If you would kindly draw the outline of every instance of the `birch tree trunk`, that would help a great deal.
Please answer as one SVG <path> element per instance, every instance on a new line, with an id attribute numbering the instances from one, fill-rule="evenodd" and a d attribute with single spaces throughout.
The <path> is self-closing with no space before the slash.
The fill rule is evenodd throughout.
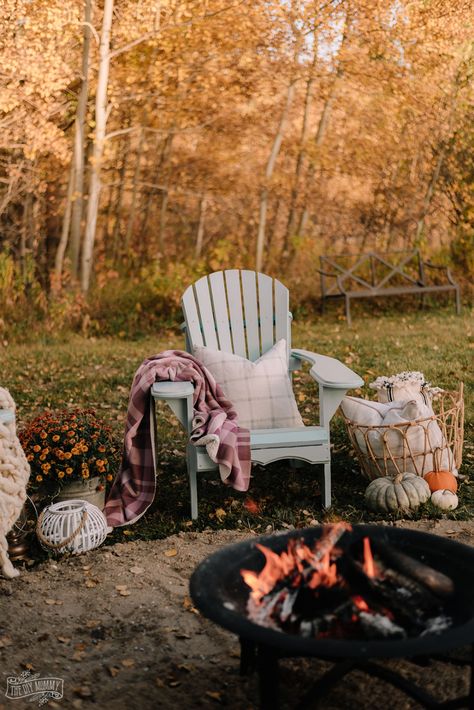
<path id="1" fill-rule="evenodd" d="M 124 249 L 127 254 L 131 242 L 135 220 L 137 202 L 138 184 L 140 177 L 145 131 L 141 128 L 137 151 L 135 159 L 135 168 L 133 177 L 131 202 L 124 244 Z"/>
<path id="2" fill-rule="evenodd" d="M 260 192 L 259 220 L 257 238 L 256 261 L 256 271 L 261 271 L 263 264 L 263 260 L 265 244 L 265 232 L 268 201 L 268 184 L 273 174 L 276 161 L 280 150 L 286 123 L 295 92 L 295 79 L 288 86 L 285 103 L 280 119 L 278 127 L 266 166 L 265 173 L 265 185 Z"/>
<path id="3" fill-rule="evenodd" d="M 85 293 L 89 290 L 93 261 L 93 255 L 101 185 L 101 165 L 103 154 L 107 116 L 107 93 L 110 59 L 110 36 L 113 13 L 114 0 L 105 0 L 99 52 L 99 66 L 95 105 L 95 121 L 96 125 L 91 170 L 86 222 L 82 255 L 81 288 Z"/>
<path id="4" fill-rule="evenodd" d="M 206 209 L 207 204 L 205 195 L 202 195 L 199 204 L 199 215 L 197 232 L 195 250 L 195 259 L 197 260 L 201 257 L 202 251 L 204 232 L 205 215 Z"/>
<path id="5" fill-rule="evenodd" d="M 303 118 L 296 164 L 290 200 L 290 206 L 286 230 L 284 237 L 282 253 L 283 258 L 287 255 L 291 237 L 293 236 L 296 228 L 297 210 L 297 203 L 299 188 L 301 182 L 306 154 L 306 146 L 309 130 L 309 122 L 314 81 L 314 75 L 317 59 L 317 52 L 315 48 L 313 60 L 306 86 Z"/>
<path id="6" fill-rule="evenodd" d="M 336 94 L 336 89 L 338 81 L 336 77 L 332 85 L 328 96 L 325 101 L 318 125 L 314 140 L 316 151 L 319 151 L 324 140 L 329 122 L 329 118 Z M 297 231 L 299 235 L 303 235 L 306 227 L 309 216 L 309 209 L 307 201 L 301 213 Z M 306 177 L 307 186 L 311 184 L 315 176 L 317 164 L 316 156 L 311 162 Z"/>
<path id="7" fill-rule="evenodd" d="M 84 198 L 85 140 L 85 123 L 88 99 L 88 75 L 91 32 L 90 28 L 92 16 L 91 0 L 85 0 L 82 60 L 81 73 L 81 83 L 75 119 L 73 161 L 74 169 L 73 182 L 74 188 L 70 198 L 73 202 L 72 207 L 72 213 L 69 217 L 71 224 L 70 251 L 72 276 L 77 280 L 79 273 L 79 264 Z M 66 205 L 66 213 L 71 207 Z M 62 274 L 55 274 L 60 278 Z"/>
<path id="8" fill-rule="evenodd" d="M 447 148 L 447 144 L 445 141 L 438 155 L 433 172 L 424 195 L 422 211 L 417 223 L 415 238 L 414 242 L 416 246 L 420 246 L 424 232 L 426 218 L 430 209 L 431 204 L 444 160 L 446 155 Z"/>
<path id="9" fill-rule="evenodd" d="M 60 240 L 56 251 L 54 272 L 55 276 L 55 284 L 58 289 L 61 285 L 61 279 L 63 270 L 64 258 L 68 242 L 69 232 L 73 205 L 72 196 L 74 191 L 75 181 L 75 172 L 74 153 L 71 164 L 71 165 L 67 191 L 65 211 L 64 215 Z"/>

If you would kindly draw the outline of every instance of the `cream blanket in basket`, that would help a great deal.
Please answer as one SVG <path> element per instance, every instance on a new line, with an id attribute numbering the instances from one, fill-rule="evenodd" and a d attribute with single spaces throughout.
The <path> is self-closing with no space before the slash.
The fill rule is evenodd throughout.
<path id="1" fill-rule="evenodd" d="M 5 577 L 12 578 L 19 575 L 19 571 L 14 568 L 8 556 L 8 545 L 6 536 L 13 526 L 19 516 L 26 499 L 26 488 L 30 473 L 30 468 L 16 434 L 15 422 L 7 424 L 0 422 L 0 569 Z M 0 388 L 0 409 L 11 410 L 15 413 L 15 404 L 7 389 Z"/>

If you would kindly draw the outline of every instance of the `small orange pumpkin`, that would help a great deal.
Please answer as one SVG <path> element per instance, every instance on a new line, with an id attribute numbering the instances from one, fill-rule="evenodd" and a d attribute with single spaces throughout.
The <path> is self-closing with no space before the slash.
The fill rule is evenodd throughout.
<path id="1" fill-rule="evenodd" d="M 445 470 L 440 471 L 430 471 L 423 476 L 428 485 L 432 493 L 438 490 L 448 490 L 455 494 L 458 486 L 456 478 L 453 473 Z"/>

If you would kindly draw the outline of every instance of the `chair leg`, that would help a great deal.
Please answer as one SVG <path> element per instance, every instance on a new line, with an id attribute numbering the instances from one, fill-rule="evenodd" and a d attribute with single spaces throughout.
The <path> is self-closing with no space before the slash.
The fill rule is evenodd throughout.
<path id="1" fill-rule="evenodd" d="M 324 509 L 330 508 L 331 504 L 331 463 L 324 463 L 324 470 L 322 478 L 322 505 Z"/>
<path id="2" fill-rule="evenodd" d="M 191 518 L 195 521 L 198 517 L 198 505 L 197 482 L 197 457 L 195 447 L 192 445 L 188 445 L 187 454 L 187 468 L 190 490 Z"/>

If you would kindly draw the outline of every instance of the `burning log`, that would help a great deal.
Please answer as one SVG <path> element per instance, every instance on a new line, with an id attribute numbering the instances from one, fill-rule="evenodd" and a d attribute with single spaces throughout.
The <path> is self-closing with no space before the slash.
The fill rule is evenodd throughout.
<path id="1" fill-rule="evenodd" d="M 375 551 L 384 561 L 400 572 L 416 580 L 422 584 L 433 593 L 442 598 L 449 598 L 454 592 L 454 585 L 452 580 L 446 575 L 396 549 L 384 542 L 378 540 L 372 542 Z"/>

